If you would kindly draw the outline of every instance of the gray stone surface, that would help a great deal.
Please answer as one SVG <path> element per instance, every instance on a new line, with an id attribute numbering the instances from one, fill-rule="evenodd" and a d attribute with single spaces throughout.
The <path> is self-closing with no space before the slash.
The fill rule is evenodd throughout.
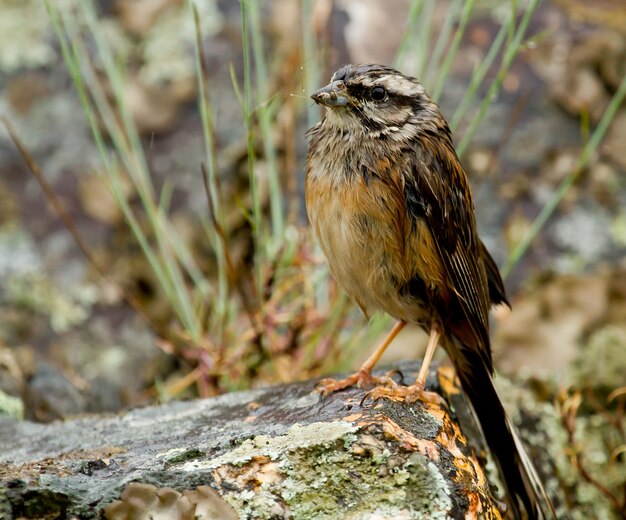
<path id="1" fill-rule="evenodd" d="M 35 517 L 45 512 L 49 518 L 96 518 L 106 511 L 107 518 L 123 518 L 113 512 L 123 509 L 118 501 L 131 481 L 153 485 L 155 490 L 170 487 L 182 493 L 204 486 L 212 486 L 244 518 L 448 518 L 479 511 L 498 513 L 486 479 L 458 425 L 443 407 L 419 404 L 412 405 L 384 400 L 376 403 L 363 399 L 365 393 L 357 389 L 345 391 L 322 400 L 312 391 L 313 382 L 224 395 L 213 399 L 179 402 L 133 410 L 120 416 L 95 416 L 44 425 L 4 418 L 0 420 L 0 518 Z"/>

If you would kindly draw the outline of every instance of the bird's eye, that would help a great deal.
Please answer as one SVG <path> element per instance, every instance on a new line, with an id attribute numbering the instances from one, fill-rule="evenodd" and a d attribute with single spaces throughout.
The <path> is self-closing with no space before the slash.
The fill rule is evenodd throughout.
<path id="1" fill-rule="evenodd" d="M 375 101 L 382 101 L 386 98 L 387 94 L 386 90 L 382 87 L 378 86 L 371 88 L 370 95 L 371 99 Z"/>

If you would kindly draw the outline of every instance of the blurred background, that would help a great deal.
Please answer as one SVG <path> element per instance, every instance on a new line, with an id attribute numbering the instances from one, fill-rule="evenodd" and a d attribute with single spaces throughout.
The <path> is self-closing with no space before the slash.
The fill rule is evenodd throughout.
<path id="1" fill-rule="evenodd" d="M 592 388 L 622 420 L 626 359 L 626 8 L 622 0 L 585 1 L 285 0 L 239 2 L 235 0 L 115 0 L 83 1 L 0 0 L 0 113 L 8 125 L 0 128 L 0 412 L 42 421 L 177 398 L 214 395 L 232 390 L 306 379 L 356 367 L 392 323 L 380 315 L 368 324 L 333 282 L 307 226 L 303 200 L 305 131 L 321 118 L 321 110 L 308 98 L 342 63 L 378 61 L 419 77 L 441 106 L 454 132 L 457 149 L 472 182 L 480 234 L 503 270 L 514 311 L 495 313 L 493 337 L 499 372 L 529 377 L 563 391 Z M 426 336 L 419 330 L 406 330 L 385 360 L 419 359 Z"/>

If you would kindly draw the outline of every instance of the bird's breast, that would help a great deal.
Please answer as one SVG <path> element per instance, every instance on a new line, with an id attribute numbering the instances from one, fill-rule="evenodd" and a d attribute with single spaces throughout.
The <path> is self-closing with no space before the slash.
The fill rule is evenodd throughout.
<path id="1" fill-rule="evenodd" d="M 402 294 L 401 288 L 415 277 L 418 263 L 412 250 L 417 229 L 408 222 L 403 202 L 398 198 L 402 196 L 402 189 L 395 184 L 401 180 L 388 177 L 383 180 L 375 176 L 354 175 L 350 176 L 321 171 L 309 170 L 307 177 L 306 198 L 308 215 L 321 247 L 326 256 L 335 279 L 358 304 L 367 316 L 378 310 L 382 310 L 399 319 L 410 321 L 423 321 L 424 307 Z"/>

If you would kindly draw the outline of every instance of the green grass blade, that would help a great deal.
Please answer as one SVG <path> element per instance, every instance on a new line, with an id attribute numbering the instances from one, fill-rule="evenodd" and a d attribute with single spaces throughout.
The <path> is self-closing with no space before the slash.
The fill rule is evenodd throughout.
<path id="1" fill-rule="evenodd" d="M 493 103 L 499 92 L 500 88 L 513 61 L 523 46 L 522 41 L 524 37 L 529 23 L 538 5 L 539 0 L 530 0 L 523 17 L 512 39 L 506 47 L 502 63 L 497 75 L 488 90 L 486 95 L 477 112 L 470 122 L 469 126 L 457 148 L 457 152 L 459 156 L 463 155 L 467 147 L 473 138 L 479 126 L 482 122 L 488 110 Z"/>
<path id="2" fill-rule="evenodd" d="M 261 19 L 258 3 L 253 1 L 248 4 L 249 14 L 250 30 L 252 37 L 252 46 L 255 62 L 257 107 L 256 112 L 258 117 L 268 169 L 268 174 L 270 197 L 270 209 L 275 248 L 282 239 L 285 225 L 284 220 L 283 198 L 272 129 L 272 113 L 271 108 L 267 102 L 269 94 L 267 85 L 268 71 L 265 58 L 261 28 Z"/>
<path id="3" fill-rule="evenodd" d="M 508 32 L 508 24 L 503 24 L 497 34 L 486 55 L 479 65 L 474 71 L 471 78 L 470 83 L 464 95 L 451 120 L 450 127 L 454 134 L 459 124 L 467 112 L 475 98 L 479 88 L 482 84 L 486 75 L 503 45 Z M 513 11 L 510 18 L 514 17 Z"/>
<path id="4" fill-rule="evenodd" d="M 424 11 L 419 24 L 417 33 L 416 52 L 417 63 L 415 68 L 417 77 L 422 78 L 427 65 L 430 46 L 430 37 L 434 22 L 433 18 L 435 7 L 435 0 L 425 0 Z"/>
<path id="5" fill-rule="evenodd" d="M 394 66 L 397 68 L 401 66 L 404 59 L 410 48 L 413 36 L 417 31 L 421 13 L 424 6 L 424 0 L 412 0 L 409 9 L 407 26 L 404 32 L 403 37 L 395 57 Z"/>
<path id="6" fill-rule="evenodd" d="M 300 6 L 301 10 L 302 34 L 303 58 L 303 79 L 304 97 L 308 101 L 306 113 L 307 115 L 307 125 L 309 128 L 315 125 L 319 119 L 320 115 L 319 107 L 309 99 L 310 94 L 322 86 L 320 78 L 320 72 L 322 69 L 318 52 L 316 50 L 316 43 L 312 24 L 313 0 L 301 0 Z"/>
<path id="7" fill-rule="evenodd" d="M 573 186 L 582 171 L 586 166 L 600 144 L 605 135 L 608 128 L 621 104 L 626 96 L 626 76 L 625 76 L 603 115 L 598 125 L 583 149 L 575 166 L 570 173 L 561 183 L 548 202 L 535 219 L 523 240 L 515 246 L 502 270 L 503 279 L 507 277 L 527 251 L 556 209 L 569 189 Z"/>
<path id="8" fill-rule="evenodd" d="M 209 91 L 207 66 L 202 45 L 203 41 L 198 10 L 195 1 L 189 0 L 188 3 L 192 12 L 196 34 L 195 43 L 195 54 L 196 74 L 198 82 L 198 101 L 202 127 L 208 175 L 208 184 L 211 209 L 219 225 L 224 226 L 223 210 L 217 187 L 217 156 L 213 110 Z M 214 314 L 214 323 L 219 324 L 224 322 L 227 311 L 229 294 L 228 277 L 224 247 L 218 237 L 214 228 L 212 233 L 206 233 L 216 255 L 217 265 L 217 296 L 208 300 Z M 205 229 L 213 227 L 205 217 L 202 222 Z M 210 286 L 205 280 L 204 286 Z"/>
<path id="9" fill-rule="evenodd" d="M 432 96 L 435 101 L 439 100 L 443 87 L 448 76 L 452 65 L 457 56 L 458 50 L 464 34 L 466 27 L 474 8 L 474 0 L 467 0 L 464 5 L 460 17 L 459 24 L 438 75 L 431 93 Z"/>
<path id="10" fill-rule="evenodd" d="M 436 41 L 434 49 L 421 79 L 428 90 L 432 89 L 435 78 L 435 71 L 440 68 L 444 51 L 448 44 L 453 24 L 457 17 L 462 5 L 462 0 L 452 0 L 447 14 Z"/>
<path id="11" fill-rule="evenodd" d="M 262 295 L 261 255 L 263 240 L 261 201 L 261 197 L 258 189 L 255 171 L 254 126 L 252 114 L 252 73 L 250 59 L 250 45 L 248 36 L 249 30 L 248 25 L 248 0 L 241 0 L 242 40 L 244 74 L 243 113 L 247 134 L 247 155 L 249 183 L 252 201 L 252 218 L 251 222 L 255 253 L 254 270 L 254 277 L 257 294 Z"/>

